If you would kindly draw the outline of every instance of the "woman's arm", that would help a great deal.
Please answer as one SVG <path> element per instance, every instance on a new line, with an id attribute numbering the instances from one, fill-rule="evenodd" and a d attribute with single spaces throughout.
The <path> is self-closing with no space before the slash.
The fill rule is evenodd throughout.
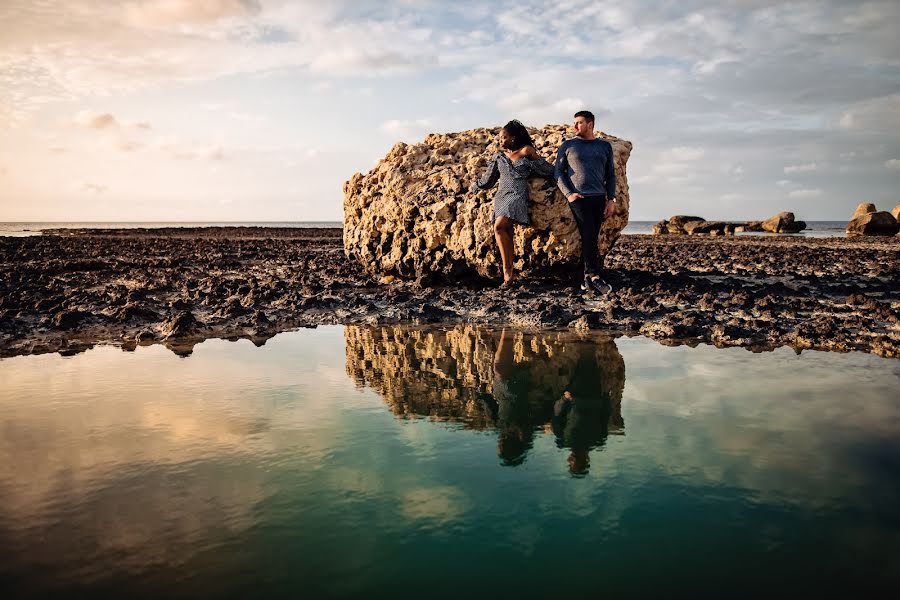
<path id="1" fill-rule="evenodd" d="M 534 155 L 530 157 L 530 167 L 533 174 L 549 179 L 553 179 L 555 174 L 554 167 L 543 157 L 535 153 Z"/>
<path id="2" fill-rule="evenodd" d="M 481 178 L 473 185 L 473 191 L 484 190 L 492 188 L 497 182 L 500 176 L 498 162 L 498 154 L 495 154 Z"/>

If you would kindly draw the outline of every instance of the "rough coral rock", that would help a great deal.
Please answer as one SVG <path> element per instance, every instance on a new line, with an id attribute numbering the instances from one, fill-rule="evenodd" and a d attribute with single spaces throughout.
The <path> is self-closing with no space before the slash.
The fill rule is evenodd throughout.
<path id="1" fill-rule="evenodd" d="M 455 133 L 428 135 L 422 143 L 410 145 L 400 142 L 368 173 L 355 175 L 344 184 L 344 249 L 347 257 L 360 263 L 373 276 L 397 276 L 409 279 L 437 276 L 462 277 L 475 274 L 486 277 L 497 277 L 501 271 L 500 257 L 494 239 L 491 201 L 497 188 L 473 194 L 468 192 L 473 182 L 480 178 L 497 147 L 498 128 L 484 128 Z M 554 182 L 535 177 L 530 182 L 530 225 L 514 227 L 515 269 L 526 276 L 577 265 L 580 258 L 580 237 L 566 200 Z M 633 146 L 630 142 L 599 132 L 599 137 L 610 142 L 614 148 L 617 185 L 615 214 L 604 222 L 599 238 L 599 252 L 605 256 L 615 243 L 628 220 L 630 200 L 625 166 Z M 541 129 L 529 129 L 538 153 L 553 163 L 559 145 L 570 136 L 565 125 L 548 125 Z"/>

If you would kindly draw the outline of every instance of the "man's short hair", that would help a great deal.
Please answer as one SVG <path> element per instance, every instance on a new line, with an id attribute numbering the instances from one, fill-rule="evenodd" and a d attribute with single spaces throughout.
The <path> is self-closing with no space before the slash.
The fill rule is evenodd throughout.
<path id="1" fill-rule="evenodd" d="M 590 122 L 595 122 L 595 116 L 591 111 L 583 110 L 575 113 L 573 118 L 582 117 L 587 121 Z"/>

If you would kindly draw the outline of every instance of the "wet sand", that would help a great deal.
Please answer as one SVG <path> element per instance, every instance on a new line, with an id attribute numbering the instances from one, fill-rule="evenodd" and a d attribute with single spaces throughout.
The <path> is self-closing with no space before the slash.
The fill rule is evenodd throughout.
<path id="1" fill-rule="evenodd" d="M 187 355 L 195 344 L 209 337 L 248 338 L 259 344 L 281 331 L 324 324 L 447 323 L 470 322 L 533 329 L 564 328 L 647 335 L 668 344 L 701 343 L 766 350 L 781 346 L 839 351 L 856 350 L 900 358 L 900 238 L 810 238 L 787 236 L 712 237 L 624 235 L 606 258 L 607 278 L 615 290 L 607 296 L 585 295 L 577 286 L 577 273 L 562 273 L 510 289 L 499 289 L 494 281 L 474 280 L 451 284 L 373 280 L 344 257 L 340 229 L 212 228 L 57 230 L 36 237 L 0 238 L 0 356 L 53 352 L 76 353 L 99 343 L 121 344 L 126 350 L 141 344 L 164 343 L 174 351 Z"/>

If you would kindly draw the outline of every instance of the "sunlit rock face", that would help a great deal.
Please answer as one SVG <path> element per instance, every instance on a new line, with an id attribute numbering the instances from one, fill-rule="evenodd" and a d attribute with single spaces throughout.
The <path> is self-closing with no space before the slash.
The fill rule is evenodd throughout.
<path id="1" fill-rule="evenodd" d="M 457 278 L 474 275 L 497 277 L 502 270 L 493 232 L 492 203 L 496 188 L 471 194 L 472 183 L 480 178 L 498 147 L 496 141 L 500 128 L 428 135 L 422 143 L 411 145 L 399 143 L 368 173 L 355 175 L 344 184 L 344 249 L 348 257 L 359 262 L 371 275 L 415 278 L 426 276 Z M 530 226 L 516 226 L 514 234 L 515 268 L 524 275 L 534 275 L 577 264 L 580 258 L 580 237 L 566 200 L 553 181 L 535 177 L 530 180 Z M 599 239 L 600 254 L 605 255 L 612 248 L 628 220 L 630 202 L 626 166 L 632 147 L 632 143 L 600 132 L 597 136 L 610 142 L 614 148 L 617 183 L 616 213 L 604 223 Z M 565 125 L 548 125 L 541 129 L 530 129 L 537 152 L 552 163 L 560 144 L 571 136 Z"/>
<path id="2" fill-rule="evenodd" d="M 625 365 L 613 339 L 581 336 L 568 332 L 529 334 L 460 325 L 448 330 L 424 330 L 405 327 L 372 327 L 350 326 L 345 329 L 347 374 L 359 385 L 374 389 L 395 414 L 402 418 L 428 417 L 435 420 L 452 421 L 470 429 L 496 429 L 498 433 L 498 454 L 512 465 L 524 458 L 536 430 L 552 430 L 561 446 L 586 450 L 603 444 L 607 434 L 625 431 L 620 410 L 625 378 Z M 580 403 L 580 422 L 563 414 L 567 397 Z"/>

